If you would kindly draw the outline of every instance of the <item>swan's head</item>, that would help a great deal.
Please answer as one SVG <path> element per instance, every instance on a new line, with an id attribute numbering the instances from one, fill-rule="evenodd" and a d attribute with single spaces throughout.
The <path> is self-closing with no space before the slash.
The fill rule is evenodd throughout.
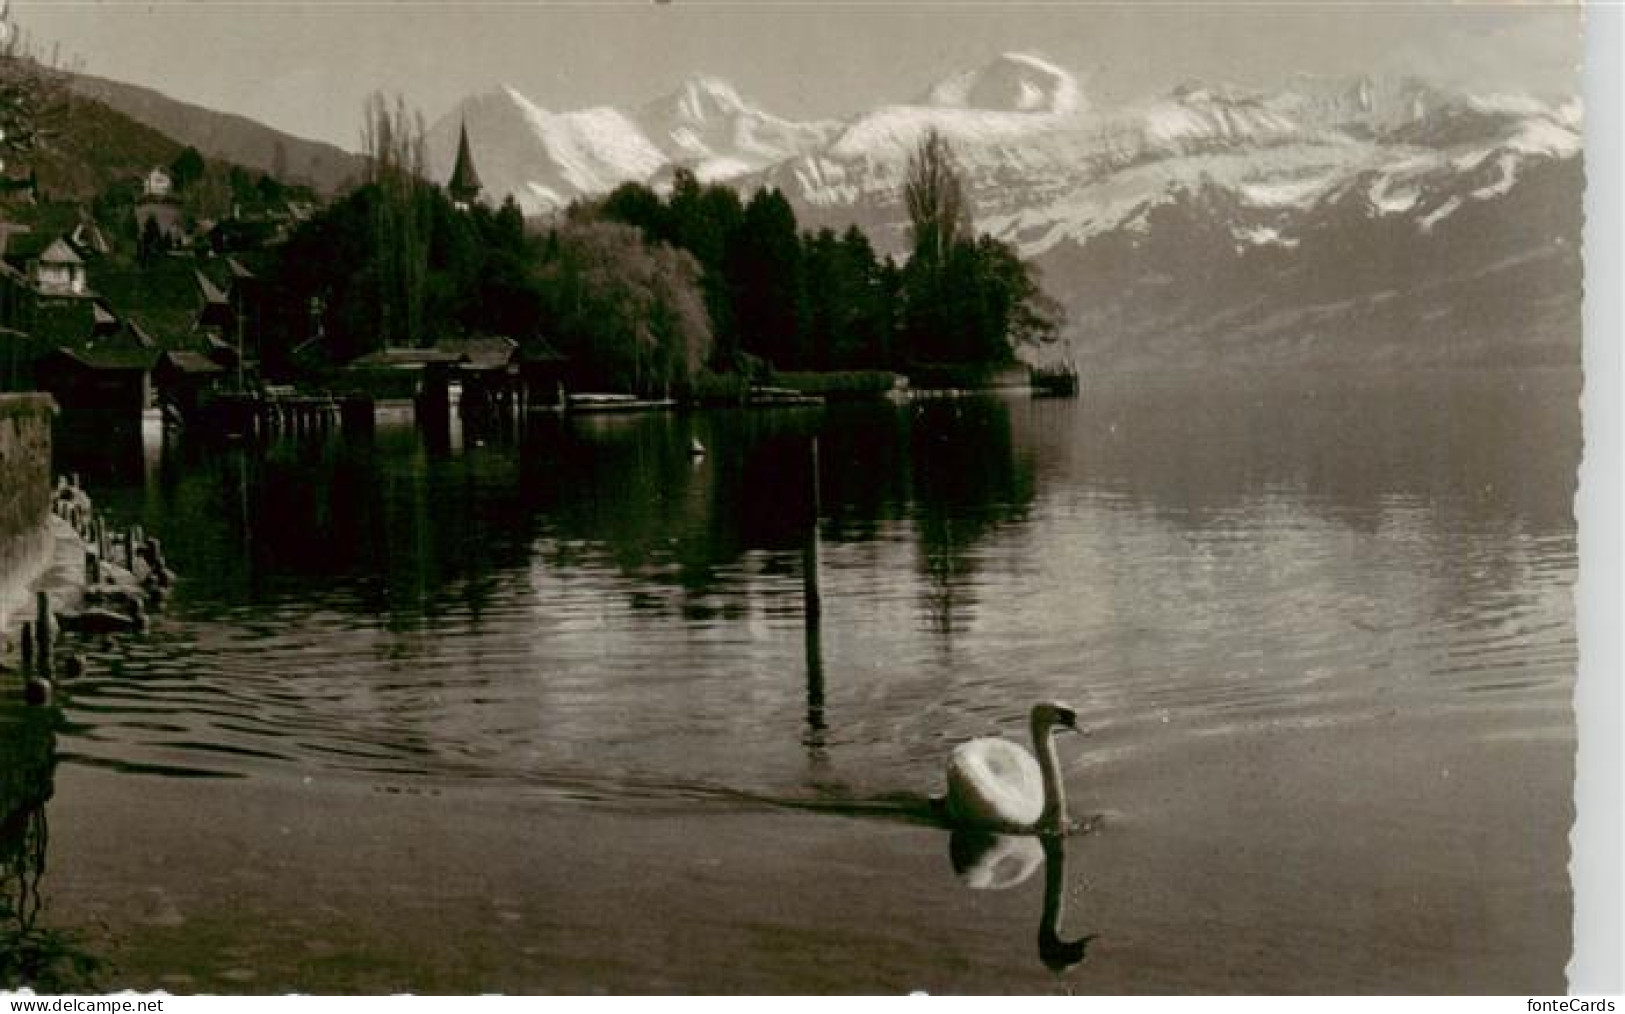
<path id="1" fill-rule="evenodd" d="M 1074 708 L 1055 702 L 1046 702 L 1035 705 L 1032 714 L 1032 721 L 1035 726 L 1042 728 L 1063 728 L 1077 731 L 1077 717 Z"/>

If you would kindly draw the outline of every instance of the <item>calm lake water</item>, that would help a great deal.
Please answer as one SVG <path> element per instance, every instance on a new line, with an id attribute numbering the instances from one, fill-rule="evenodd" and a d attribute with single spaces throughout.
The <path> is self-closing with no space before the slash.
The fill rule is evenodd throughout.
<path id="1" fill-rule="evenodd" d="M 102 508 L 159 536 L 182 582 L 152 632 L 119 646 L 91 645 L 89 673 L 65 688 L 58 724 L 8 709 L 14 749 L 54 767 L 51 798 L 7 838 L 1 945 L 66 981 L 180 991 L 1374 991 L 1561 992 L 1569 947 L 1568 829 L 1572 819 L 1575 531 L 1571 505 L 1580 453 L 1577 376 L 1481 375 L 1098 378 L 1074 401 L 1013 396 L 815 409 L 535 419 L 522 429 L 428 447 L 408 422 L 382 421 L 373 440 L 294 439 L 257 452 L 166 447 L 86 474 Z M 970 842 L 934 825 L 927 802 L 954 742 L 993 731 L 1025 740 L 1025 710 L 1041 698 L 1071 702 L 1092 734 L 1060 743 L 1072 810 L 1100 820 L 1047 853 L 1034 841 Z M 807 620 L 807 546 L 815 531 L 821 619 Z M 809 446 L 818 437 L 817 510 Z"/>

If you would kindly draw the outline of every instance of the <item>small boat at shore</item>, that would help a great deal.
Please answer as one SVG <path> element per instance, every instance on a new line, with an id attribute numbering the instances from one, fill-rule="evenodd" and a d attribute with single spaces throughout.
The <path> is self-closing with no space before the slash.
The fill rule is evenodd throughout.
<path id="1" fill-rule="evenodd" d="M 677 401 L 670 399 L 642 399 L 635 395 L 610 393 L 571 393 L 567 399 L 567 410 L 571 412 L 592 413 L 667 410 L 677 408 Z"/>

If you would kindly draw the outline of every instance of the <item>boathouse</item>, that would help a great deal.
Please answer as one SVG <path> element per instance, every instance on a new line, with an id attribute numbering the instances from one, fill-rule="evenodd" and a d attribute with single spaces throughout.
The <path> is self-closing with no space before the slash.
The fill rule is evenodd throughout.
<path id="1" fill-rule="evenodd" d="M 167 412 L 177 413 L 180 419 L 195 418 L 204 396 L 222 390 L 229 374 L 225 365 L 200 352 L 169 350 L 160 354 L 151 372 L 152 385 Z"/>

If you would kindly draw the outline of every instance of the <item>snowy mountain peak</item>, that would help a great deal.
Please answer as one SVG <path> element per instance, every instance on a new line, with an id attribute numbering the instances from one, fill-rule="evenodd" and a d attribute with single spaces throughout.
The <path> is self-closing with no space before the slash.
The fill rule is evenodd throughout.
<path id="1" fill-rule="evenodd" d="M 671 167 L 684 166 L 706 181 L 725 179 L 756 171 L 824 144 L 837 128 L 833 123 L 792 121 L 770 114 L 743 98 L 731 83 L 710 75 L 694 75 L 669 94 L 646 104 L 631 114 L 646 136 L 670 160 Z"/>
<path id="2" fill-rule="evenodd" d="M 956 74 L 938 83 L 927 94 L 924 104 L 931 106 L 999 112 L 1064 114 L 1074 113 L 1081 108 L 1081 91 L 1075 77 L 1069 72 L 1039 56 L 1026 53 L 1005 53 L 982 67 Z"/>
<path id="3" fill-rule="evenodd" d="M 626 114 L 607 106 L 563 113 L 552 113 L 509 85 L 494 90 L 465 100 L 429 130 L 427 144 L 431 172 L 442 180 L 449 174 L 460 126 L 466 125 L 477 170 L 485 185 L 487 198 L 494 201 L 511 194 L 528 213 L 559 207 L 579 194 L 604 192 L 626 179 L 646 179 L 667 160 Z"/>
<path id="4" fill-rule="evenodd" d="M 759 112 L 746 104 L 732 84 L 721 78 L 700 74 L 689 78 L 665 100 L 681 118 L 696 123 L 703 123 L 721 117 Z"/>

